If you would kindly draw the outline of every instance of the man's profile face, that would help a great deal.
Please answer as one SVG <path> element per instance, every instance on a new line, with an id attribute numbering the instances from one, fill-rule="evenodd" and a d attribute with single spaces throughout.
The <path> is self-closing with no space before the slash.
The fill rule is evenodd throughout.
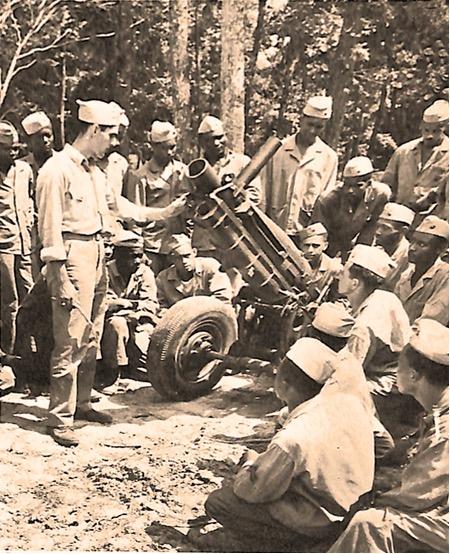
<path id="1" fill-rule="evenodd" d="M 177 144 L 176 139 L 171 139 L 166 141 L 157 143 L 152 143 L 152 156 L 160 166 L 165 167 L 168 163 L 174 159 L 176 152 Z"/>
<path id="2" fill-rule="evenodd" d="M 414 264 L 427 265 L 433 262 L 438 253 L 438 244 L 437 237 L 426 233 L 415 231 L 412 236 L 409 249 L 408 256 L 409 261 Z"/>
<path id="3" fill-rule="evenodd" d="M 53 131 L 51 127 L 46 127 L 41 129 L 30 137 L 31 148 L 33 153 L 38 156 L 51 156 L 54 144 L 54 138 Z"/>
<path id="4" fill-rule="evenodd" d="M 12 141 L 7 144 L 0 142 L 0 166 L 4 166 L 4 167 L 12 165 L 17 158 L 19 154 L 19 143 L 15 141 Z"/>
<path id="5" fill-rule="evenodd" d="M 97 159 L 101 159 L 120 143 L 118 138 L 119 132 L 118 126 L 104 126 L 94 125 L 92 137 L 92 146 L 94 157 Z"/>
<path id="6" fill-rule="evenodd" d="M 388 248 L 394 245 L 401 239 L 402 235 L 400 225 L 393 221 L 381 218 L 380 218 L 376 224 L 375 239 L 375 244 L 384 248 Z"/>

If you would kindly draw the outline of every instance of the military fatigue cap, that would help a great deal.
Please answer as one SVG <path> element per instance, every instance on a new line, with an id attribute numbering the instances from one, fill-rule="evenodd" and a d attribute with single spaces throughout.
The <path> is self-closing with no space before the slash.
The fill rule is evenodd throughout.
<path id="1" fill-rule="evenodd" d="M 332 98 L 327 96 L 314 96 L 309 98 L 303 110 L 303 114 L 307 116 L 322 119 L 330 119 L 332 112 Z"/>
<path id="2" fill-rule="evenodd" d="M 144 244 L 142 236 L 128 230 L 124 230 L 117 233 L 112 239 L 112 244 L 116 247 L 126 247 L 126 248 L 142 250 Z"/>
<path id="3" fill-rule="evenodd" d="M 344 168 L 343 175 L 345 177 L 358 177 L 365 176 L 372 173 L 374 170 L 371 160 L 365 156 L 358 156 L 353 158 L 348 161 Z"/>
<path id="4" fill-rule="evenodd" d="M 156 143 L 160 143 L 175 139 L 177 136 L 177 132 L 174 126 L 169 122 L 158 121 L 154 121 L 151 127 L 150 134 L 150 138 L 151 142 Z"/>
<path id="5" fill-rule="evenodd" d="M 379 218 L 382 219 L 403 223 L 409 226 L 411 225 L 414 219 L 415 215 L 414 211 L 407 207 L 401 204 L 391 202 L 386 204 Z"/>
<path id="6" fill-rule="evenodd" d="M 192 252 L 192 248 L 191 239 L 187 235 L 183 234 L 174 234 L 169 241 L 168 246 L 170 252 L 180 255 L 187 255 Z"/>
<path id="7" fill-rule="evenodd" d="M 311 325 L 316 329 L 331 336 L 346 338 L 349 337 L 353 328 L 355 321 L 353 317 L 345 308 L 341 303 L 324 302 L 318 307 Z"/>
<path id="8" fill-rule="evenodd" d="M 127 116 L 125 111 L 120 105 L 115 102 L 109 102 L 110 106 L 114 109 L 118 109 L 121 113 L 119 120 L 119 124 L 125 127 L 129 127 L 130 122 L 128 117 Z"/>
<path id="9" fill-rule="evenodd" d="M 22 126 L 26 133 L 29 136 L 39 132 L 43 129 L 48 128 L 52 129 L 52 125 L 51 121 L 47 115 L 43 111 L 39 111 L 28 115 L 22 121 Z"/>
<path id="10" fill-rule="evenodd" d="M 378 247 L 365 245 L 361 244 L 357 244 L 352 250 L 349 256 L 347 263 L 356 265 L 370 271 L 383 279 L 385 279 L 392 269 L 396 268 L 396 264 L 384 250 Z"/>
<path id="11" fill-rule="evenodd" d="M 423 116 L 423 123 L 444 123 L 448 121 L 449 113 L 449 105 L 447 101 L 442 99 L 436 101 L 424 111 Z"/>
<path id="12" fill-rule="evenodd" d="M 423 318 L 416 321 L 412 329 L 413 334 L 410 340 L 410 346 L 425 357 L 438 364 L 449 365 L 449 329 L 436 320 L 427 319 Z"/>
<path id="13" fill-rule="evenodd" d="M 206 115 L 202 120 L 198 129 L 198 134 L 211 134 L 215 136 L 221 136 L 225 134 L 225 132 L 222 121 L 216 117 L 210 115 Z"/>
<path id="14" fill-rule="evenodd" d="M 81 121 L 92 124 L 96 124 L 104 126 L 119 126 L 121 117 L 123 110 L 116 103 L 109 103 L 98 100 L 90 100 L 86 101 L 80 100 L 75 100 L 79 106 L 78 113 L 78 119 Z"/>
<path id="15" fill-rule="evenodd" d="M 445 239 L 449 239 L 449 227 L 447 221 L 441 219 L 436 216 L 431 215 L 426 217 L 422 222 L 415 230 L 422 233 L 436 236 L 441 237 Z"/>
<path id="16" fill-rule="evenodd" d="M 15 128 L 9 121 L 4 120 L 0 122 L 0 143 L 5 144 L 9 146 L 16 144 L 19 140 L 18 134 Z"/>
<path id="17" fill-rule="evenodd" d="M 296 341 L 286 354 L 286 358 L 292 362 L 307 375 L 319 384 L 324 384 L 333 372 L 330 362 L 336 357 L 336 353 L 330 348 L 317 339 L 305 337 Z"/>
<path id="18" fill-rule="evenodd" d="M 299 234 L 298 234 L 300 241 L 304 241 L 310 238 L 318 236 L 325 236 L 326 239 L 328 235 L 327 230 L 322 223 L 314 223 L 299 231 Z"/>

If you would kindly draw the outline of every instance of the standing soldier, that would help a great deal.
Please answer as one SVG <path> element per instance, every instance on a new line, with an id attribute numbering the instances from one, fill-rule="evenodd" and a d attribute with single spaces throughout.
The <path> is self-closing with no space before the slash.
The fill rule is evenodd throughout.
<path id="1" fill-rule="evenodd" d="M 151 127 L 150 136 L 152 151 L 152 157 L 138 169 L 129 173 L 125 194 L 129 200 L 143 206 L 165 207 L 171 203 L 180 193 L 189 190 L 184 180 L 186 169 L 185 164 L 175 158 L 177 143 L 177 132 L 175 128 L 170 122 L 154 121 Z M 181 215 L 171 220 L 152 222 L 143 229 L 144 249 L 155 275 L 168 266 L 167 256 L 169 251 L 168 242 L 174 233 L 184 232 L 184 220 Z"/>
<path id="2" fill-rule="evenodd" d="M 30 165 L 22 161 L 14 161 L 18 151 L 19 138 L 16 130 L 10 122 L 0 120 L 0 293 L 1 315 L 1 347 L 6 353 L 11 354 L 14 347 L 16 332 L 16 317 L 19 304 L 32 287 L 33 283 L 31 269 L 31 230 L 33 222 L 33 205 L 31 194 L 33 175 Z"/>
<path id="3" fill-rule="evenodd" d="M 336 181 L 338 160 L 336 152 L 323 142 L 320 137 L 323 133 L 326 123 L 330 119 L 332 111 L 332 97 L 317 96 L 309 99 L 304 108 L 300 123 L 300 127 L 297 133 L 286 138 L 283 145 L 268 164 L 262 173 L 262 179 L 265 199 L 263 203 L 263 208 L 272 220 L 288 233 L 292 237 L 296 237 L 298 231 L 309 224 L 312 213 L 317 197 L 324 191 L 333 187 Z"/>
<path id="4" fill-rule="evenodd" d="M 448 217 L 447 197 L 449 170 L 448 138 L 445 134 L 448 122 L 448 102 L 444 100 L 437 100 L 424 111 L 421 127 L 422 138 L 415 139 L 400 146 L 394 153 L 384 173 L 382 181 L 390 185 L 397 202 L 410 205 L 416 211 L 433 210 L 434 214 L 444 218 Z"/>
<path id="5" fill-rule="evenodd" d="M 74 418 L 103 423 L 111 422 L 111 415 L 93 410 L 91 404 L 91 393 L 95 372 L 96 360 L 106 307 L 107 274 L 105 262 L 103 239 L 101 235 L 105 219 L 109 218 L 108 194 L 105 175 L 95 164 L 95 160 L 101 159 L 118 140 L 121 111 L 105 102 L 93 100 L 85 102 L 79 100 L 78 133 L 74 141 L 49 159 L 40 170 L 37 185 L 37 199 L 39 214 L 39 232 L 43 247 L 41 257 L 46 264 L 48 285 L 51 293 L 54 342 L 50 368 L 51 376 L 48 430 L 56 442 L 64 446 L 76 446 L 79 442 L 72 429 Z M 165 209 L 144 208 L 136 206 L 119 196 L 113 207 L 123 216 L 138 219 L 165 219 L 184 209 L 185 200 L 179 200 Z"/>
<path id="6" fill-rule="evenodd" d="M 244 167 L 251 161 L 247 155 L 234 152 L 227 146 L 227 139 L 222 121 L 214 116 L 206 115 L 198 128 L 199 143 L 204 156 L 218 176 L 220 180 L 225 176 L 237 176 Z M 199 226 L 194 226 L 192 241 L 193 247 L 197 249 L 199 256 L 210 256 L 217 257 L 216 247 L 213 244 L 207 231 Z M 256 204 L 260 203 L 261 197 L 260 177 L 256 177 L 252 182 L 248 184 L 244 192 L 248 200 Z"/>
<path id="7" fill-rule="evenodd" d="M 38 172 L 45 162 L 51 157 L 54 152 L 54 137 L 52 124 L 50 118 L 42 111 L 38 111 L 30 114 L 23 119 L 22 126 L 28 137 L 31 152 L 22 160 L 29 164 L 33 171 L 34 183 L 36 183 Z M 31 256 L 33 276 L 36 281 L 43 263 L 40 258 L 40 252 L 41 246 L 39 242 L 37 226 L 37 221 L 35 218 L 31 234 L 32 248 L 32 252 Z M 35 191 L 33 186 L 32 195 L 34 204 L 35 212 L 37 212 L 36 205 Z"/>

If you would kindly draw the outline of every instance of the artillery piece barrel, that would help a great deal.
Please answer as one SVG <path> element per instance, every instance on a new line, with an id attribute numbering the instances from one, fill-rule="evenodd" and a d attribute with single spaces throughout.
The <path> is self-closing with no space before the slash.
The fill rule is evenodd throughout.
<path id="1" fill-rule="evenodd" d="M 275 136 L 271 136 L 264 144 L 257 153 L 245 167 L 240 172 L 233 182 L 235 195 L 242 192 L 246 185 L 250 183 L 254 179 L 282 145 L 282 141 Z"/>

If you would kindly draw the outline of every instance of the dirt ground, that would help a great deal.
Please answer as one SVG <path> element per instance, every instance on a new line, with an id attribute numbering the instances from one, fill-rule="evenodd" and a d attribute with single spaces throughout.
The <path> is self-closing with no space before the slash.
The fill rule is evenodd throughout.
<path id="1" fill-rule="evenodd" d="M 148 383 L 129 380 L 120 381 L 118 389 L 113 395 L 102 395 L 97 408 L 107 410 L 115 417 L 112 426 L 77 422 L 80 445 L 76 448 L 64 448 L 56 444 L 46 433 L 45 420 L 48 397 L 30 398 L 18 393 L 10 394 L 1 400 L 0 435 L 0 550 L 196 551 L 195 547 L 185 538 L 189 529 L 188 520 L 202 515 L 204 502 L 209 492 L 219 487 L 223 480 L 232 478 L 232 469 L 246 446 L 252 446 L 251 437 L 269 435 L 272 431 L 274 418 L 268 414 L 279 408 L 271 389 L 271 376 L 225 376 L 210 395 L 189 402 L 175 403 L 163 401 Z"/>

